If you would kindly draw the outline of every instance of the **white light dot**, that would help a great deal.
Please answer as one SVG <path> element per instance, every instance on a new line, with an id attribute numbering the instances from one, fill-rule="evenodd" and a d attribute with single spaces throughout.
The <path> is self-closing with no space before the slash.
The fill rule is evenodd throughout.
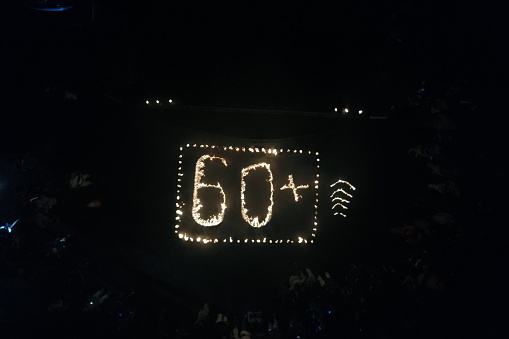
<path id="1" fill-rule="evenodd" d="M 171 99 L 169 99 L 168 102 L 171 103 L 174 101 Z"/>
<path id="2" fill-rule="evenodd" d="M 334 108 L 334 111 L 337 112 L 339 110 L 336 108 Z"/>
<path id="3" fill-rule="evenodd" d="M 147 100 L 144 102 L 147 104 L 149 104 L 149 101 Z"/>
<path id="4" fill-rule="evenodd" d="M 159 104 L 160 103 L 159 100 L 156 100 L 156 103 Z"/>
<path id="5" fill-rule="evenodd" d="M 348 108 L 345 108 L 344 111 L 346 113 L 350 112 L 349 111 Z"/>
<path id="6" fill-rule="evenodd" d="M 364 112 L 361 110 L 359 110 L 359 114 L 362 114 Z"/>

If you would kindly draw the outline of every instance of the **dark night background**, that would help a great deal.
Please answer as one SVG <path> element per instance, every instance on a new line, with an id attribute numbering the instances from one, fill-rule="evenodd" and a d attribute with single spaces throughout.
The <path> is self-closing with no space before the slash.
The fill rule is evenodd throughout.
<path id="1" fill-rule="evenodd" d="M 65 192 L 59 189 L 61 224 L 79 240 L 86 255 L 97 267 L 86 285 L 88 295 L 106 286 L 109 290 L 136 290 L 142 301 L 130 337 L 162 337 L 155 329 L 162 308 L 169 309 L 171 327 L 177 328 L 180 317 L 196 314 L 206 300 L 219 306 L 224 300 L 235 301 L 242 310 L 273 309 L 279 281 L 287 278 L 294 262 L 319 274 L 328 270 L 339 276 L 354 264 L 372 267 L 397 262 L 411 251 L 402 240 L 386 231 L 423 214 L 411 203 L 425 191 L 426 181 L 417 183 L 424 175 L 417 170 L 406 150 L 427 140 L 412 118 L 423 122 L 425 114 L 409 104 L 422 87 L 430 99 L 464 103 L 449 108 L 457 130 L 450 155 L 458 169 L 457 184 L 462 194 L 451 204 L 463 237 L 452 245 L 427 249 L 441 259 L 437 270 L 449 277 L 447 294 L 425 296 L 430 302 L 424 306 L 405 294 L 389 291 L 376 302 L 370 337 L 501 337 L 507 312 L 503 306 L 507 302 L 506 199 L 508 158 L 505 146 L 507 101 L 507 5 L 502 2 L 376 1 L 271 1 L 222 3 L 195 1 L 178 2 L 69 0 L 65 1 L 9 1 L 0 5 L 1 48 L 0 107 L 2 172 L 0 179 L 0 224 L 20 218 L 26 209 L 15 201 L 21 186 L 40 177 L 62 184 L 67 173 L 77 170 L 94 174 L 94 198 L 101 198 L 101 209 L 83 209 L 88 191 L 64 200 Z M 272 142 L 319 147 L 332 162 L 337 153 L 360 168 L 345 168 L 353 184 L 371 188 L 362 193 L 341 229 L 332 221 L 324 226 L 324 236 L 312 247 L 200 246 L 180 242 L 173 234 L 175 179 L 178 146 L 192 138 Z M 51 279 L 40 278 L 44 273 L 16 275 L 10 261 L 3 261 L 0 313 L 12 336 L 121 337 L 130 335 L 113 332 L 102 317 L 86 315 L 74 323 L 84 334 L 76 334 L 59 323 L 73 323 L 72 316 L 47 316 L 41 311 L 52 299 Z M 40 159 L 36 178 L 7 166 L 28 153 Z M 40 10 L 70 4 L 71 10 L 53 12 Z M 363 337 L 346 326 L 343 337 Z M 334 113 L 334 108 L 349 107 L 352 114 Z M 30 252 L 21 265 L 28 272 Z M 475 110 L 459 109 L 474 102 Z M 18 228 L 30 230 L 21 220 Z M 353 114 L 363 109 L 363 117 Z M 153 104 L 159 98 L 165 105 Z M 324 172 L 332 179 L 331 169 Z"/>

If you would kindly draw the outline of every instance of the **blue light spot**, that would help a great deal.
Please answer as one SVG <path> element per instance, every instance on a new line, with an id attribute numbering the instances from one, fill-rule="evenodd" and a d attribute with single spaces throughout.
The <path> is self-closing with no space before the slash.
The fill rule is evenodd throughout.
<path id="1" fill-rule="evenodd" d="M 117 314 L 121 317 L 124 315 L 121 313 Z"/>
<path id="2" fill-rule="evenodd" d="M 93 305 L 93 302 L 88 303 L 91 305 Z"/>
<path id="3" fill-rule="evenodd" d="M 50 12 L 59 12 L 66 11 L 74 7 L 72 6 L 68 6 L 64 7 L 30 7 L 31 9 L 39 11 Z"/>
<path id="4" fill-rule="evenodd" d="M 329 309 L 328 314 L 331 314 L 333 312 L 330 310 Z"/>
<path id="5" fill-rule="evenodd" d="M 10 233 L 12 232 L 12 226 L 13 228 L 20 219 L 18 219 L 11 224 L 6 223 L 5 225 L 0 227 L 0 229 L 7 229 L 9 234 Z"/>

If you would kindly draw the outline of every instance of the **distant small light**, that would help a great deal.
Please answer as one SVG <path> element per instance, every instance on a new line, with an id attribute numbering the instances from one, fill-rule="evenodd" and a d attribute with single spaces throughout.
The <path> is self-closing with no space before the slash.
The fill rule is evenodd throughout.
<path id="1" fill-rule="evenodd" d="M 334 111 L 337 112 L 339 110 L 336 108 L 334 108 Z"/>
<path id="2" fill-rule="evenodd" d="M 170 98 L 168 102 L 171 103 L 174 101 L 171 99 Z"/>
<path id="3" fill-rule="evenodd" d="M 362 114 L 364 112 L 361 110 L 359 110 L 359 114 Z"/>
<path id="4" fill-rule="evenodd" d="M 149 104 L 149 101 L 147 100 L 144 102 L 147 104 Z"/>
<path id="5" fill-rule="evenodd" d="M 160 103 L 159 100 L 156 100 L 156 103 L 159 104 Z"/>
<path id="6" fill-rule="evenodd" d="M 350 112 L 349 111 L 348 108 L 345 108 L 344 111 L 346 113 Z"/>

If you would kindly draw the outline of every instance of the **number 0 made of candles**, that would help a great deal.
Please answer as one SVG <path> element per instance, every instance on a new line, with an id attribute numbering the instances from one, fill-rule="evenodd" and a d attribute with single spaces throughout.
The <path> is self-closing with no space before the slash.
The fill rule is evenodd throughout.
<path id="1" fill-rule="evenodd" d="M 273 177 L 272 172 L 270 168 L 270 164 L 264 163 L 257 163 L 244 168 L 241 171 L 241 211 L 243 219 L 252 227 L 259 228 L 265 226 L 270 220 L 272 216 L 272 209 L 274 204 L 273 197 L 274 190 L 273 187 Z M 246 184 L 245 177 L 252 171 L 260 168 L 266 169 L 269 177 L 267 181 L 270 183 L 270 203 L 267 208 L 267 212 L 264 219 L 260 221 L 258 216 L 249 216 L 248 214 L 249 210 L 246 208 L 245 195 L 246 188 Z"/>

